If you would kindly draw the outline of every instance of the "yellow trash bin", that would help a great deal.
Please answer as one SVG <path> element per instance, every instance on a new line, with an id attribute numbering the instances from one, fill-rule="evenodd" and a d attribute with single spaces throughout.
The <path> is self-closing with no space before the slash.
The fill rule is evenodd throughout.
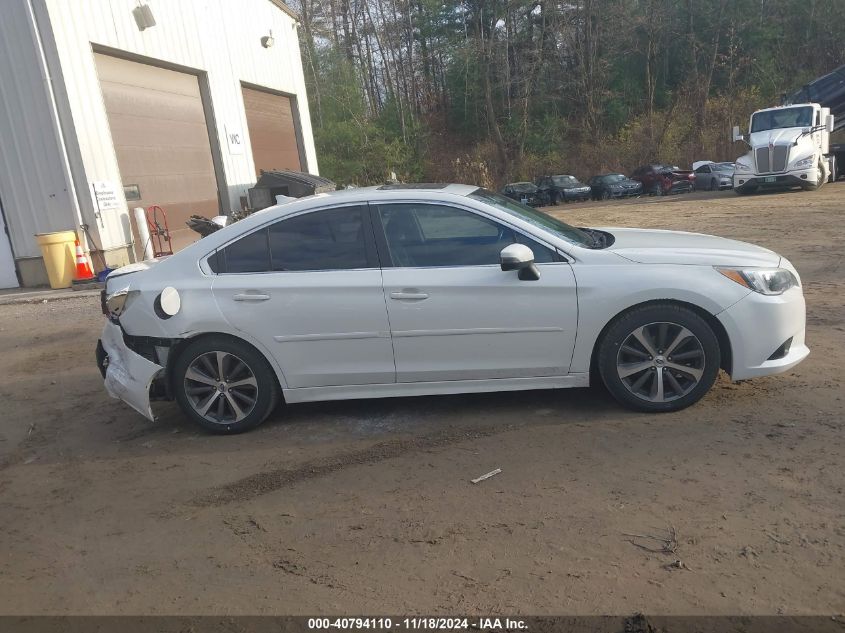
<path id="1" fill-rule="evenodd" d="M 61 231 L 51 233 L 37 234 L 36 238 L 41 249 L 51 288 L 58 289 L 71 287 L 75 271 L 75 243 L 77 236 L 75 231 Z"/>

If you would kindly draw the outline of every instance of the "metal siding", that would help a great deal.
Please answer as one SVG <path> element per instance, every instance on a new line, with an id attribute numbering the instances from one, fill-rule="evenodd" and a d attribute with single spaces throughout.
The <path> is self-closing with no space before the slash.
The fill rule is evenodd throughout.
<path id="1" fill-rule="evenodd" d="M 33 15 L 26 0 L 15 0 L 4 4 L 0 28 L 0 156 L 0 190 L 12 245 L 16 258 L 39 257 L 40 252 L 33 234 L 77 228 L 76 209 L 66 172 L 43 61 L 39 51 Z"/>
<path id="2" fill-rule="evenodd" d="M 121 178 L 96 71 L 92 47 L 105 48 L 205 73 L 218 146 L 228 191 L 223 192 L 224 203 L 228 199 L 230 209 L 238 209 L 240 198 L 255 181 L 255 167 L 248 141 L 242 154 L 229 154 L 225 129 L 241 132 L 242 137 L 248 137 L 241 81 L 297 96 L 302 135 L 308 171 L 318 173 L 297 36 L 294 19 L 267 0 L 182 0 L 178 1 L 146 0 L 153 12 L 157 25 L 140 32 L 131 11 L 138 5 L 137 0 L 36 0 L 45 3 L 54 35 L 67 95 L 68 114 L 76 131 L 86 182 L 78 184 L 84 215 L 93 226 L 93 204 L 90 193 L 91 181 L 104 180 L 120 184 Z M 115 248 L 129 242 L 129 217 L 126 209 L 104 213 L 96 228 L 105 248 Z M 273 30 L 274 47 L 264 50 L 259 40 Z"/>

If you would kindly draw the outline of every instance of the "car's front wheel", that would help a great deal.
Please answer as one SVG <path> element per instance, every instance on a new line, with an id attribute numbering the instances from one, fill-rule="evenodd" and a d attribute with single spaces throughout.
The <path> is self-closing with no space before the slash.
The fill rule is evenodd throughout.
<path id="1" fill-rule="evenodd" d="M 252 347 L 225 336 L 207 336 L 190 343 L 181 352 L 172 367 L 172 387 L 176 401 L 187 415 L 208 431 L 219 433 L 236 433 L 248 430 L 260 424 L 272 411 L 279 401 L 279 388 L 272 369 L 264 357 Z"/>
<path id="2" fill-rule="evenodd" d="M 619 317 L 608 329 L 599 344 L 597 358 L 601 377 L 608 390 L 621 403 L 635 410 L 647 412 L 667 412 L 682 409 L 695 403 L 711 388 L 717 376 L 721 360 L 718 338 L 705 320 L 693 311 L 682 306 L 670 304 L 656 304 L 633 309 Z"/>

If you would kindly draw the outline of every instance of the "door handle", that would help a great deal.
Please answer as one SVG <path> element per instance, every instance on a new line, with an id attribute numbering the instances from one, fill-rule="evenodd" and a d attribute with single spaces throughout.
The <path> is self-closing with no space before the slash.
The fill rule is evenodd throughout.
<path id="1" fill-rule="evenodd" d="M 242 293 L 236 294 L 232 298 L 236 301 L 245 301 L 254 302 L 265 301 L 270 299 L 270 295 L 261 293 Z"/>
<path id="2" fill-rule="evenodd" d="M 426 299 L 430 296 L 426 293 L 415 291 L 403 291 L 399 292 L 390 292 L 390 299 L 401 300 L 422 300 Z"/>

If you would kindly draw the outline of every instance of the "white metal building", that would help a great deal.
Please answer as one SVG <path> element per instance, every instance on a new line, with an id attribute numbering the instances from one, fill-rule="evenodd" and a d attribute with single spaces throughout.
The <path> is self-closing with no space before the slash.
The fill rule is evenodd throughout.
<path id="1" fill-rule="evenodd" d="M 197 238 L 183 223 L 190 213 L 211 216 L 240 209 L 260 170 L 293 169 L 318 174 L 298 42 L 296 17 L 281 0 L 3 0 L 0 18 L 0 202 L 5 232 L 0 232 L 0 287 L 46 285 L 47 277 L 34 234 L 76 229 L 86 250 L 101 251 L 110 267 L 135 261 L 141 254 L 131 208 L 159 205 L 166 210 L 175 249 Z M 85 223 L 90 228 L 91 243 L 79 227 Z M 99 252 L 92 259 L 99 266 Z"/>

